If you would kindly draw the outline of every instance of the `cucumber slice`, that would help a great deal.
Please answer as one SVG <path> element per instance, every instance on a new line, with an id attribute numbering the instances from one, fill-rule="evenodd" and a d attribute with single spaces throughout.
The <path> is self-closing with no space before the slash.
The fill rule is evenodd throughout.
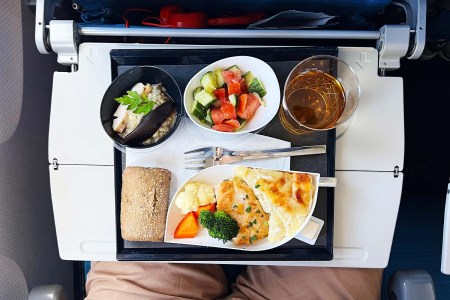
<path id="1" fill-rule="evenodd" d="M 235 94 L 231 94 L 233 95 L 229 95 L 229 97 L 228 97 L 231 104 L 235 107 L 237 106 L 238 100 L 238 96 Z"/>
<path id="2" fill-rule="evenodd" d="M 259 79 L 255 77 L 251 81 L 249 85 L 248 83 L 248 91 L 251 92 L 256 92 L 260 97 L 264 97 L 267 93 L 267 92 L 262 83 Z"/>
<path id="3" fill-rule="evenodd" d="M 194 89 L 193 93 L 193 97 L 195 98 L 196 94 L 198 94 L 202 89 L 203 88 L 199 86 L 200 87 L 196 87 L 198 88 Z"/>
<path id="4" fill-rule="evenodd" d="M 223 87 L 225 83 L 223 78 L 222 71 L 224 70 L 220 69 L 216 69 L 215 71 L 214 69 L 214 73 L 216 77 L 216 80 L 218 88 Z"/>
<path id="5" fill-rule="evenodd" d="M 248 88 L 248 91 L 251 92 L 257 92 L 260 97 L 264 97 L 267 93 L 267 92 L 263 85 L 261 81 L 250 72 L 252 71 L 248 71 L 244 76 L 244 80 Z"/>
<path id="6" fill-rule="evenodd" d="M 210 93 L 205 90 L 202 90 L 196 94 L 194 98 L 194 100 L 196 100 L 202 105 L 206 108 L 208 108 L 216 99 L 214 95 Z"/>
<path id="7" fill-rule="evenodd" d="M 233 65 L 233 66 L 227 69 L 227 71 L 231 71 L 235 73 L 241 74 L 241 72 L 239 68 L 235 65 Z"/>
<path id="8" fill-rule="evenodd" d="M 250 72 L 252 71 L 248 71 L 244 76 L 244 80 L 247 86 L 249 86 L 251 82 L 254 79 L 252 78 L 257 78 Z"/>
<path id="9" fill-rule="evenodd" d="M 206 115 L 206 111 L 205 107 L 201 104 L 200 105 L 199 101 L 194 99 L 191 109 L 192 114 L 200 120 L 201 120 L 205 119 Z"/>
<path id="10" fill-rule="evenodd" d="M 243 129 L 245 126 L 247 121 L 245 120 L 241 122 L 240 121 L 240 126 L 236 129 L 235 130 L 235 131 L 239 131 Z"/>
<path id="11" fill-rule="evenodd" d="M 218 86 L 215 74 L 211 71 L 209 71 L 202 76 L 200 82 L 203 87 L 206 91 L 211 92 L 217 88 Z"/>
<path id="12" fill-rule="evenodd" d="M 210 124 L 211 124 L 212 126 L 213 122 L 211 115 L 211 111 L 209 108 L 206 113 L 205 121 Z"/>

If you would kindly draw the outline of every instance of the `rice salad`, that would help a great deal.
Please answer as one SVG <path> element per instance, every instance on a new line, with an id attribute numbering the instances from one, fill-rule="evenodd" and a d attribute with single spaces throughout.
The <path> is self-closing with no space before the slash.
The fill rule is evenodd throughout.
<path id="1" fill-rule="evenodd" d="M 113 130 L 119 134 L 123 139 L 135 130 L 141 122 L 144 116 L 154 110 L 167 101 L 171 101 L 170 97 L 167 97 L 165 88 L 161 83 L 153 84 L 146 84 L 139 82 L 132 87 L 131 91 L 126 92 L 128 95 L 115 99 L 120 104 L 113 116 L 114 118 L 112 126 Z M 148 138 L 141 143 L 147 145 L 155 143 L 165 136 L 174 126 L 176 119 L 176 111 L 173 110 L 154 133 Z"/>

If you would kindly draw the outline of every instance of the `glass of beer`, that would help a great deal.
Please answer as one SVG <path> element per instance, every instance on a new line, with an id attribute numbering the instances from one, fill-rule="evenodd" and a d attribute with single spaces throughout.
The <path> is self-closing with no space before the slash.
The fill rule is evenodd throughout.
<path id="1" fill-rule="evenodd" d="M 333 129 L 347 121 L 353 114 L 358 104 L 360 95 L 360 88 L 358 79 L 355 73 L 349 65 L 343 61 L 333 56 L 323 55 L 310 57 L 296 65 L 289 75 L 285 83 L 282 106 L 280 110 L 280 118 L 283 125 L 288 131 L 294 134 L 300 134 Z"/>

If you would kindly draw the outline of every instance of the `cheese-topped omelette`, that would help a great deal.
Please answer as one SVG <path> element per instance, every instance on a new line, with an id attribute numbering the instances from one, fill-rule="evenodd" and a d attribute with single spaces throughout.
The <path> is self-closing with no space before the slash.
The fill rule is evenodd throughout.
<path id="1" fill-rule="evenodd" d="M 264 211 L 269 214 L 269 229 L 268 238 L 269 242 L 274 243 L 287 236 L 293 236 L 298 230 L 303 223 L 311 208 L 314 187 L 311 175 L 303 173 L 287 172 L 251 168 L 242 166 L 235 168 L 235 172 L 234 176 L 245 181 L 252 190 L 258 199 Z"/>

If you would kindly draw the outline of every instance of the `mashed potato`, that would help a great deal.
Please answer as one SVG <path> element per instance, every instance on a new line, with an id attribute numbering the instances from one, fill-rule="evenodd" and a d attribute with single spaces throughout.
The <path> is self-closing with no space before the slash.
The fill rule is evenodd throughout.
<path id="1" fill-rule="evenodd" d="M 192 211 L 196 211 L 200 205 L 201 206 L 216 202 L 214 191 L 214 188 L 210 185 L 199 182 L 194 181 L 189 183 L 185 185 L 184 191 L 180 192 L 175 200 L 175 204 L 182 210 L 182 214 L 186 214 Z"/>

